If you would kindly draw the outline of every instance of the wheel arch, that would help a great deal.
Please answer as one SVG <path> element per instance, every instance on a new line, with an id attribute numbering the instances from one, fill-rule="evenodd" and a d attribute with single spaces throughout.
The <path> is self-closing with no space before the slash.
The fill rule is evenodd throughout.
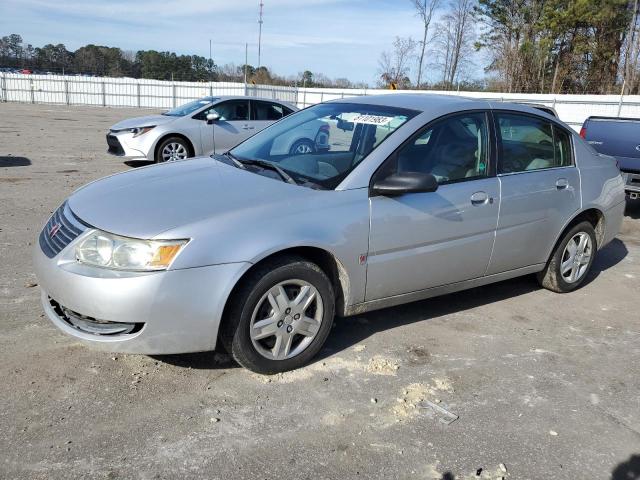
<path id="1" fill-rule="evenodd" d="M 605 222 L 604 213 L 599 209 L 595 207 L 591 207 L 584 210 L 577 212 L 565 225 L 556 239 L 547 257 L 549 259 L 568 230 L 577 224 L 583 221 L 588 221 L 594 228 L 596 235 L 596 249 L 600 248 L 603 242 L 605 235 Z"/>
<path id="2" fill-rule="evenodd" d="M 223 312 L 226 313 L 231 300 L 248 275 L 265 262 L 281 256 L 294 255 L 299 256 L 317 265 L 327 276 L 331 282 L 334 290 L 336 303 L 335 308 L 336 314 L 342 316 L 346 316 L 346 307 L 349 296 L 350 286 L 349 278 L 346 270 L 339 259 L 329 251 L 320 247 L 310 246 L 295 246 L 268 253 L 263 256 L 246 270 L 235 283 L 226 300 Z"/>
<path id="3" fill-rule="evenodd" d="M 160 146 L 165 140 L 171 137 L 176 137 L 181 139 L 185 141 L 187 145 L 189 152 L 189 156 L 191 157 L 195 156 L 195 149 L 193 143 L 186 135 L 179 133 L 171 132 L 173 133 L 168 133 L 161 136 L 157 141 L 153 149 L 153 160 L 156 161 L 158 153 Z"/>

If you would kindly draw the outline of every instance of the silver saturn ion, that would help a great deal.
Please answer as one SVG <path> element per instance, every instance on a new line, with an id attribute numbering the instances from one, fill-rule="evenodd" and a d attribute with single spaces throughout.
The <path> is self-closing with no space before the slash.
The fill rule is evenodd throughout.
<path id="1" fill-rule="evenodd" d="M 179 160 L 191 157 L 226 151 L 278 120 L 298 110 L 295 106 L 275 100 L 247 97 L 226 97 L 205 97 L 180 106 L 158 115 L 143 116 L 124 120 L 112 126 L 106 136 L 109 154 L 133 160 L 154 161 L 158 163 Z M 300 129 L 288 136 L 282 138 L 279 147 L 283 153 L 307 153 L 328 148 L 328 135 L 327 126 L 321 122 L 310 122 L 305 129 Z M 208 114 L 215 114 L 215 121 L 207 121 Z"/>
<path id="2" fill-rule="evenodd" d="M 257 372 L 270 374 L 300 367 L 316 356 L 329 334 L 335 315 L 346 316 L 453 292 L 527 274 L 536 274 L 542 286 L 556 292 L 570 292 L 587 280 L 596 252 L 616 236 L 624 216 L 624 184 L 614 159 L 594 152 L 576 133 L 555 118 L 527 106 L 445 96 L 400 94 L 346 99 L 320 104 L 287 116 L 224 154 L 152 166 L 108 177 L 81 188 L 66 200 L 45 225 L 34 252 L 44 309 L 56 327 L 86 343 L 106 350 L 131 353 L 160 354 L 214 350 L 220 342 L 242 366 Z M 282 152 L 281 142 L 318 121 L 329 126 L 331 147 L 305 153 Z"/>

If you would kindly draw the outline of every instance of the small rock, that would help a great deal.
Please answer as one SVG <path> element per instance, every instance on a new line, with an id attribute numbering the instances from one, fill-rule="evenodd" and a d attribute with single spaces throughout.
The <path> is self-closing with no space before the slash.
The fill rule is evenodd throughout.
<path id="1" fill-rule="evenodd" d="M 218 409 L 216 409 L 215 412 L 216 414 L 220 414 L 222 412 Z"/>
<path id="2" fill-rule="evenodd" d="M 38 286 L 38 284 L 34 282 L 29 282 L 25 284 L 25 287 L 28 288 L 33 288 L 37 286 Z"/>
<path id="3" fill-rule="evenodd" d="M 117 356 L 113 356 L 110 358 L 114 361 L 117 361 L 118 359 L 118 357 Z"/>
<path id="4" fill-rule="evenodd" d="M 502 463 L 500 463 L 499 466 L 500 470 L 504 473 L 507 473 L 507 469 L 505 465 Z"/>
<path id="5" fill-rule="evenodd" d="M 558 436 L 558 433 L 556 431 L 552 430 L 551 431 L 550 429 L 549 434 L 553 436 Z"/>
<path id="6" fill-rule="evenodd" d="M 216 417 L 212 417 L 214 418 L 211 418 L 211 422 L 214 423 L 216 423 L 220 421 L 220 419 Z"/>
<path id="7" fill-rule="evenodd" d="M 371 403 L 376 404 L 378 400 L 376 399 L 378 398 L 371 398 Z"/>

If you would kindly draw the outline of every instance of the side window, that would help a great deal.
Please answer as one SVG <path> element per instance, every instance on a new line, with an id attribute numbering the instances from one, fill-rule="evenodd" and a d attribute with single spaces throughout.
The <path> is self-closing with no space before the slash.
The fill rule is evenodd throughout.
<path id="1" fill-rule="evenodd" d="M 253 109 L 253 120 L 269 121 L 273 121 L 281 119 L 285 114 L 282 105 L 266 102 L 256 101 L 252 101 Z"/>
<path id="2" fill-rule="evenodd" d="M 214 111 L 220 115 L 222 121 L 245 121 L 249 120 L 249 104 L 247 100 L 232 100 L 220 103 L 213 106 L 209 111 Z"/>
<path id="3" fill-rule="evenodd" d="M 554 125 L 553 127 L 554 139 L 554 158 L 556 166 L 569 166 L 573 165 L 572 144 L 570 134 L 564 130 Z"/>
<path id="4" fill-rule="evenodd" d="M 508 113 L 496 113 L 501 140 L 501 148 L 498 165 L 498 173 L 515 173 L 571 165 L 572 161 L 570 136 L 563 130 L 554 126 L 550 122 L 543 119 L 524 115 Z"/>
<path id="5" fill-rule="evenodd" d="M 484 177 L 488 176 L 489 142 L 487 115 L 483 113 L 469 113 L 449 117 L 439 121 L 419 133 L 406 145 L 398 152 L 389 173 L 416 172 L 432 173 L 441 184 Z"/>

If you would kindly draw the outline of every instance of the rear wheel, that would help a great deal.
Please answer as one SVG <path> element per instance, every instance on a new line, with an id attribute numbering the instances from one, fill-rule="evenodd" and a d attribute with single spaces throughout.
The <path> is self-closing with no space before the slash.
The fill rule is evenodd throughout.
<path id="1" fill-rule="evenodd" d="M 189 148 L 185 140 L 179 137 L 170 137 L 161 142 L 157 150 L 156 157 L 156 163 L 161 163 L 171 161 L 183 160 L 189 157 Z"/>
<path id="2" fill-rule="evenodd" d="M 316 265 L 300 257 L 288 256 L 266 262 L 252 272 L 230 300 L 230 307 L 226 313 L 221 330 L 222 343 L 240 365 L 256 373 L 273 374 L 301 367 L 317 354 L 328 336 L 334 317 L 334 293 L 331 283 L 323 271 Z"/>
<path id="3" fill-rule="evenodd" d="M 590 223 L 585 221 L 578 224 L 567 231 L 557 246 L 544 270 L 538 274 L 538 281 L 544 288 L 560 293 L 569 292 L 579 287 L 584 281 L 592 265 L 597 248 L 594 228 Z"/>

